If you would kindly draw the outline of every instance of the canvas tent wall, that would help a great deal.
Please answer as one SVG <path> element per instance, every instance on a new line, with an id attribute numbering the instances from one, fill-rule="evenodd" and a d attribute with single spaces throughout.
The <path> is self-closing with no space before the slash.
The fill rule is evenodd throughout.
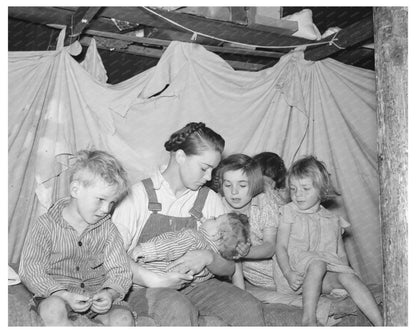
<path id="1" fill-rule="evenodd" d="M 330 59 L 316 62 L 304 61 L 302 52 L 293 52 L 281 58 L 275 66 L 258 72 L 235 71 L 219 57 L 196 44 L 172 42 L 156 66 L 117 85 L 105 84 L 105 71 L 93 42 L 84 62 L 80 65 L 70 55 L 79 51 L 77 43 L 64 48 L 62 42 L 57 51 L 27 52 L 9 52 L 9 262 L 18 262 L 24 239 L 31 222 L 57 198 L 66 194 L 68 177 L 66 170 L 70 163 L 70 156 L 77 150 L 93 146 L 111 152 L 123 162 L 128 170 L 132 181 L 136 181 L 152 172 L 159 165 L 167 162 L 168 154 L 163 149 L 163 143 L 171 133 L 190 121 L 203 121 L 226 139 L 226 154 L 241 152 L 251 155 L 263 151 L 277 152 L 288 165 L 302 155 L 313 154 L 326 163 L 342 196 L 333 209 L 352 223 L 351 236 L 347 240 L 347 249 L 354 267 L 358 269 L 367 283 L 381 283 L 381 255 L 376 144 L 377 131 L 374 72 L 345 65 Z"/>

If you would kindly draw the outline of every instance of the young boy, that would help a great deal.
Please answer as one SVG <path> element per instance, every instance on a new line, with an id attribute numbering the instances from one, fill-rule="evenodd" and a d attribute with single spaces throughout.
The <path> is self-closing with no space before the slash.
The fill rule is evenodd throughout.
<path id="1" fill-rule="evenodd" d="M 33 306 L 40 316 L 46 326 L 73 326 L 72 320 L 82 313 L 108 326 L 134 326 L 133 315 L 126 302 L 122 300 L 132 284 L 132 273 L 120 234 L 112 222 L 110 213 L 114 205 L 127 191 L 127 175 L 120 163 L 111 155 L 102 151 L 84 151 L 77 152 L 75 165 L 71 168 L 70 185 L 70 197 L 58 200 L 47 212 L 38 218 L 27 235 L 22 254 L 19 271 L 22 282 L 34 293 Z"/>
<path id="2" fill-rule="evenodd" d="M 166 272 L 169 268 L 169 264 L 183 255 L 188 251 L 200 249 L 208 249 L 213 250 L 225 258 L 231 260 L 238 255 L 237 247 L 240 243 L 244 244 L 247 243 L 249 235 L 249 223 L 246 215 L 232 212 L 234 213 L 223 214 L 216 218 L 205 219 L 201 224 L 198 230 L 192 229 L 186 229 L 174 232 L 167 232 L 153 238 L 147 242 L 139 244 L 129 253 L 133 260 L 141 262 L 145 268 L 155 272 Z M 213 276 L 206 268 L 195 276 L 192 283 L 197 283 L 207 280 Z"/>

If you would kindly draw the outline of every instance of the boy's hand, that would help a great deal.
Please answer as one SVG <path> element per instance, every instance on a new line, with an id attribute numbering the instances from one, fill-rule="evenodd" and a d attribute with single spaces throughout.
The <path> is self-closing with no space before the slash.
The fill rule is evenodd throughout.
<path id="1" fill-rule="evenodd" d="M 303 274 L 297 272 L 292 270 L 289 270 L 285 275 L 291 289 L 295 291 L 298 290 L 303 283 L 304 278 Z"/>
<path id="2" fill-rule="evenodd" d="M 83 295 L 78 294 L 66 291 L 59 291 L 53 294 L 53 295 L 61 297 L 61 298 L 67 302 L 72 309 L 76 312 L 84 312 L 88 310 L 91 306 L 92 302 L 92 300 L 89 296 Z"/>
<path id="3" fill-rule="evenodd" d="M 235 260 L 237 260 L 241 258 L 246 256 L 249 252 L 251 247 L 251 243 L 249 239 L 246 244 L 241 242 L 237 245 L 236 249 L 238 253 L 237 255 L 232 258 Z"/>
<path id="4" fill-rule="evenodd" d="M 144 256 L 142 248 L 140 245 L 138 245 L 132 250 L 131 254 L 131 258 L 135 261 L 136 261 L 136 263 L 139 258 Z"/>
<path id="5" fill-rule="evenodd" d="M 113 299 L 113 297 L 111 293 L 107 289 L 103 289 L 96 294 L 92 297 L 92 303 L 91 310 L 92 310 L 97 313 L 104 313 L 108 311 L 111 307 Z"/>

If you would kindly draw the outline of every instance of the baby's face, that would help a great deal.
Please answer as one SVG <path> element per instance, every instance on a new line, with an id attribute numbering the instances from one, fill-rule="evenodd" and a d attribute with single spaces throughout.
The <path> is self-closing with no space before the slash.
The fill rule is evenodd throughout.
<path id="1" fill-rule="evenodd" d="M 224 215 L 221 215 L 216 218 L 210 218 L 203 220 L 201 224 L 201 228 L 205 229 L 205 230 L 209 235 L 213 237 L 217 235 L 218 234 L 220 225 L 227 219 L 227 214 L 222 214 Z"/>

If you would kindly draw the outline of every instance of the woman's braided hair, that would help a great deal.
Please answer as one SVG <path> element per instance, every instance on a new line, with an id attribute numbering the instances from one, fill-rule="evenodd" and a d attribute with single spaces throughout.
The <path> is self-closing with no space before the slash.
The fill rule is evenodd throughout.
<path id="1" fill-rule="evenodd" d="M 184 151 L 186 155 L 197 155 L 208 149 L 213 149 L 221 153 L 223 152 L 225 143 L 224 139 L 218 134 L 201 122 L 198 123 L 194 122 L 190 122 L 181 129 L 173 133 L 170 137 L 168 141 L 166 141 L 164 145 L 166 150 L 170 152 L 174 152 L 180 149 Z"/>

